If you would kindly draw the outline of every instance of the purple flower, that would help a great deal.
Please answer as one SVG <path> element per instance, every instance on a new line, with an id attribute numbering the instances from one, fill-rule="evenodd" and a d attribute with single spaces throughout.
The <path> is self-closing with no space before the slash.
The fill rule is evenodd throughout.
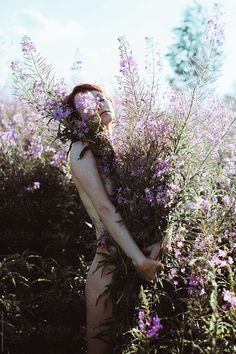
<path id="1" fill-rule="evenodd" d="M 226 196 L 223 197 L 223 201 L 225 205 L 229 208 L 231 208 L 234 204 L 235 200 L 234 197 L 226 195 Z"/>
<path id="2" fill-rule="evenodd" d="M 145 127 L 145 123 L 144 120 L 140 120 L 142 121 L 138 121 L 135 128 L 137 130 L 143 131 L 144 127 Z"/>
<path id="3" fill-rule="evenodd" d="M 31 37 L 25 36 L 24 36 L 21 43 L 22 47 L 22 51 L 24 55 L 28 54 L 32 52 L 35 52 L 36 50 L 34 45 L 30 38 Z"/>
<path id="4" fill-rule="evenodd" d="M 82 61 L 80 60 L 75 60 L 72 65 L 71 68 L 71 70 L 76 70 L 81 69 L 81 67 Z"/>
<path id="5" fill-rule="evenodd" d="M 130 70 L 130 69 L 134 68 L 136 64 L 135 63 L 134 59 L 131 54 L 126 58 L 124 58 L 120 60 L 120 71 L 123 75 L 127 75 Z"/>
<path id="6" fill-rule="evenodd" d="M 224 25 L 220 20 L 222 13 L 220 9 L 221 4 L 215 4 L 213 10 L 213 12 L 211 17 L 207 22 L 206 27 L 204 33 L 205 33 L 204 37 L 207 44 L 212 42 L 216 42 L 217 45 L 220 46 L 223 44 L 225 36 L 224 33 Z"/>
<path id="7" fill-rule="evenodd" d="M 144 192 L 145 192 L 146 199 L 150 204 L 152 208 L 154 205 L 154 203 L 155 199 L 153 194 L 150 190 L 149 188 L 145 188 Z"/>
<path id="8" fill-rule="evenodd" d="M 32 184 L 27 187 L 26 188 L 27 191 L 31 192 L 36 189 L 39 189 L 40 187 L 40 182 L 36 182 L 38 181 L 34 182 L 32 183 L 34 184 Z"/>
<path id="9" fill-rule="evenodd" d="M 63 100 L 63 102 L 67 92 L 67 90 L 64 82 L 63 81 L 59 81 L 58 84 L 57 82 L 53 89 L 53 96 L 57 97 Z"/>
<path id="10" fill-rule="evenodd" d="M 228 302 L 233 306 L 231 307 L 236 308 L 236 295 L 232 292 L 228 290 L 226 290 L 224 294 L 224 301 Z"/>
<path id="11" fill-rule="evenodd" d="M 129 73 L 130 68 L 135 66 L 135 63 L 133 58 L 132 55 L 131 55 L 126 58 L 122 58 L 120 61 L 120 71 L 123 75 L 127 75 L 128 71 Z"/>
<path id="12" fill-rule="evenodd" d="M 167 190 L 167 194 L 170 199 L 170 200 L 174 200 L 174 199 L 176 195 L 181 189 L 178 185 L 174 184 L 171 184 L 168 191 Z"/>
<path id="13" fill-rule="evenodd" d="M 192 296 L 193 292 L 193 290 L 190 286 L 188 289 L 188 295 L 191 296 Z"/>
<path id="14" fill-rule="evenodd" d="M 98 102 L 95 98 L 91 92 L 86 92 L 88 93 L 84 93 L 80 94 L 80 98 L 78 100 L 76 104 L 76 108 L 81 111 L 85 114 L 92 115 L 94 115 L 98 108 Z"/>
<path id="15" fill-rule="evenodd" d="M 0 140 L 1 140 L 5 142 L 7 146 L 12 144 L 14 145 L 19 138 L 19 135 L 15 129 L 12 129 L 12 130 L 4 132 L 0 132 Z"/>
<path id="16" fill-rule="evenodd" d="M 137 175 L 137 172 L 133 170 L 131 172 L 131 176 L 134 177 L 138 176 Z"/>
<path id="17" fill-rule="evenodd" d="M 70 108 L 56 108 L 52 110 L 52 118 L 56 121 L 60 121 L 60 120 L 68 118 L 68 116 L 72 113 L 72 109 Z"/>
<path id="18" fill-rule="evenodd" d="M 223 257 L 223 258 L 227 256 L 227 252 L 224 250 L 219 249 L 218 255 L 219 257 Z"/>
<path id="19" fill-rule="evenodd" d="M 230 308 L 232 306 L 228 303 L 226 303 L 221 306 L 221 307 L 224 311 L 228 311 Z"/>
<path id="20" fill-rule="evenodd" d="M 157 203 L 165 208 L 169 202 L 170 200 L 170 196 L 163 191 L 161 191 L 156 194 L 156 199 Z"/>
<path id="21" fill-rule="evenodd" d="M 168 274 L 170 280 L 171 279 L 175 279 L 173 278 L 177 277 L 177 269 L 176 268 L 172 268 Z"/>
<path id="22" fill-rule="evenodd" d="M 101 173 L 107 174 L 109 172 L 109 168 L 108 164 L 104 164 L 106 163 L 98 165 L 99 171 L 101 171 Z"/>
<path id="23" fill-rule="evenodd" d="M 193 208 L 198 209 L 205 211 L 208 211 L 210 208 L 210 203 L 209 201 L 205 199 L 200 196 L 199 195 L 196 199 L 195 204 L 193 204 Z"/>
<path id="24" fill-rule="evenodd" d="M 158 177 L 163 176 L 161 175 L 169 173 L 171 169 L 170 162 L 170 157 L 166 157 L 164 161 L 159 162 L 156 168 L 156 173 Z"/>
<path id="25" fill-rule="evenodd" d="M 15 60 L 17 61 L 12 61 L 10 67 L 13 72 L 15 72 L 19 70 L 19 60 Z"/>
<path id="26" fill-rule="evenodd" d="M 40 136 L 33 136 L 32 139 L 30 149 L 30 151 L 27 151 L 23 154 L 26 156 L 30 156 L 34 158 L 34 159 L 41 158 L 42 154 L 44 151 L 44 147 L 41 141 L 41 140 Z"/>
<path id="27" fill-rule="evenodd" d="M 196 286 L 200 284 L 202 285 L 203 281 L 202 280 L 199 276 L 194 276 L 190 278 L 189 281 L 189 285 L 194 286 Z"/>
<path id="28" fill-rule="evenodd" d="M 140 309 L 142 310 L 139 310 L 139 312 L 138 316 L 140 320 L 143 320 L 145 318 L 145 314 L 144 310 Z"/>
<path id="29" fill-rule="evenodd" d="M 57 106 L 58 105 L 58 101 L 56 100 L 46 100 L 44 103 L 44 109 L 49 108 L 53 108 Z"/>
<path id="30" fill-rule="evenodd" d="M 141 332 L 145 333 L 148 338 L 153 337 L 157 338 L 159 334 L 158 330 L 163 329 L 163 325 L 160 322 L 160 320 L 157 314 L 152 317 L 153 316 L 145 316 L 145 314 L 144 310 L 139 310 L 139 316 L 138 314 L 139 320 L 139 328 Z"/>
<path id="31" fill-rule="evenodd" d="M 205 287 L 201 288 L 200 293 L 200 295 L 202 295 L 206 293 L 204 288 Z"/>
<path id="32" fill-rule="evenodd" d="M 63 151 L 58 151 L 53 157 L 53 158 L 50 164 L 55 167 L 59 167 L 65 160 L 66 162 L 66 153 Z"/>

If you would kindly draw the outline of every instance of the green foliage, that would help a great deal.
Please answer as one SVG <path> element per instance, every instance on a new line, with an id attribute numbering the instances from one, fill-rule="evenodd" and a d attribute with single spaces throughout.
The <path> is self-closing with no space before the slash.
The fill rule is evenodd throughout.
<path id="1" fill-rule="evenodd" d="M 173 29 L 175 40 L 166 55 L 174 72 L 173 76 L 169 78 L 169 82 L 182 89 L 184 86 L 188 85 L 192 87 L 204 71 L 205 63 L 207 62 L 209 75 L 204 74 L 204 79 L 210 80 L 215 80 L 222 63 L 222 50 L 219 45 L 212 48 L 210 48 L 211 44 L 206 39 L 207 23 L 212 20 L 209 14 L 209 10 L 202 4 L 196 1 L 194 1 L 193 5 L 187 7 L 184 12 L 181 24 Z"/>

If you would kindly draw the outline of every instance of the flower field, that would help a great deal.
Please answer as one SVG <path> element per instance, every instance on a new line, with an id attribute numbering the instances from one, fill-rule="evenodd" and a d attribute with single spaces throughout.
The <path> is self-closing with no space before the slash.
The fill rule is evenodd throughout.
<path id="1" fill-rule="evenodd" d="M 160 240 L 164 248 L 160 257 L 163 268 L 154 281 L 146 282 L 137 275 L 131 262 L 120 248 L 116 255 L 107 257 L 106 261 L 116 265 L 110 290 L 115 306 L 111 332 L 114 343 L 114 353 L 181 354 L 189 353 L 220 354 L 236 352 L 236 286 L 235 282 L 236 224 L 236 107 L 217 97 L 212 88 L 216 74 L 213 53 L 215 46 L 221 46 L 222 34 L 212 19 L 207 25 L 204 50 L 198 60 L 198 73 L 184 91 L 171 86 L 164 90 L 160 88 L 161 65 L 160 56 L 152 40 L 147 38 L 147 53 L 144 72 L 142 76 L 126 38 L 119 38 L 120 70 L 117 80 L 119 96 L 115 97 L 116 119 L 112 128 L 112 140 L 115 156 L 110 161 L 110 150 L 98 168 L 111 172 L 115 185 L 116 207 L 140 248 Z M 0 117 L 1 229 L 0 290 L 2 346 L 4 354 L 42 352 L 50 354 L 73 353 L 85 353 L 85 298 L 84 287 L 87 273 L 96 249 L 95 230 L 83 207 L 71 178 L 67 156 L 70 140 L 65 138 L 75 134 L 85 140 L 92 129 L 83 119 L 72 126 L 71 111 L 62 103 L 67 91 L 62 82 L 52 80 L 51 70 L 38 54 L 32 42 L 27 37 L 22 41 L 23 61 L 12 64 L 16 101 L 8 102 L 2 97 L 0 103 Z M 84 97 L 80 103 L 89 115 L 97 109 L 91 97 Z M 98 141 L 104 141 L 102 133 L 98 130 Z M 50 119 L 51 126 L 46 124 L 45 118 Z"/>

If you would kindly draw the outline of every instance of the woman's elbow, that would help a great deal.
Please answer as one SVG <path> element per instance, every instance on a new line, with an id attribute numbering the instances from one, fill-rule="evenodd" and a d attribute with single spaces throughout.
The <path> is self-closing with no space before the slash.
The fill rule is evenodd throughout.
<path id="1" fill-rule="evenodd" d="M 97 212 L 101 218 L 104 218 L 108 216 L 112 213 L 115 212 L 115 208 L 112 203 L 99 203 L 96 208 Z"/>

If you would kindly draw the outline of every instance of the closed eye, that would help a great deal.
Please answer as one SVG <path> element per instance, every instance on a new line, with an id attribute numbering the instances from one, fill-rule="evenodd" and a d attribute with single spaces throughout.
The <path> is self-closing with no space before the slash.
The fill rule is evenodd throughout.
<path id="1" fill-rule="evenodd" d="M 99 102 L 104 101 L 105 101 L 105 98 L 103 96 L 99 96 L 98 94 L 97 98 Z"/>

